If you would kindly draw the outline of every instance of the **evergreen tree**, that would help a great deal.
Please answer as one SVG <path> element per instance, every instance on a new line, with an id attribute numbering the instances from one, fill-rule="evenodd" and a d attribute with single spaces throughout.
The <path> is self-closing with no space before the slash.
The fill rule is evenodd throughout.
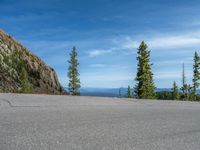
<path id="1" fill-rule="evenodd" d="M 70 54 L 70 60 L 68 61 L 70 65 L 68 69 L 69 85 L 68 83 L 69 94 L 74 95 L 80 95 L 80 93 L 79 89 L 81 86 L 80 87 L 80 82 L 78 68 L 79 63 L 78 62 L 78 58 L 77 60 L 78 52 L 77 54 L 76 49 L 77 48 L 73 47 L 72 52 Z"/>
<path id="2" fill-rule="evenodd" d="M 172 96 L 173 100 L 178 100 L 180 98 L 178 88 L 178 86 L 177 86 L 175 81 L 174 80 L 172 91 Z"/>
<path id="3" fill-rule="evenodd" d="M 137 98 L 143 99 L 141 98 L 148 99 L 152 99 L 156 98 L 154 82 L 153 81 L 153 74 L 151 70 L 152 63 L 151 65 L 150 62 L 150 51 L 147 50 L 148 46 L 144 43 L 146 42 L 142 41 L 140 46 L 139 47 L 138 52 L 138 56 L 137 58 L 138 62 L 137 75 L 136 79 L 137 83 L 136 86 L 135 91 Z"/>
<path id="4" fill-rule="evenodd" d="M 131 90 L 130 86 L 128 86 L 127 93 L 127 97 L 130 98 L 132 97 Z"/>
<path id="5" fill-rule="evenodd" d="M 183 100 L 187 100 L 188 98 L 188 86 L 186 82 L 185 71 L 184 63 L 183 62 L 182 71 L 182 87 L 181 88 L 182 92 L 181 99 Z"/>
<path id="6" fill-rule="evenodd" d="M 23 66 L 21 69 L 20 78 L 21 89 L 20 90 L 21 93 L 32 93 L 33 88 L 31 83 L 30 83 L 28 79 L 28 75 L 26 70 Z"/>
<path id="7" fill-rule="evenodd" d="M 187 90 L 188 94 L 188 100 L 195 100 L 196 96 L 194 92 L 194 87 L 189 84 L 188 87 L 188 92 Z"/>
<path id="8" fill-rule="evenodd" d="M 197 88 L 198 88 L 200 84 L 199 85 L 200 75 L 200 70 L 199 72 L 200 66 L 200 57 L 199 57 L 197 52 L 195 52 L 194 57 L 193 73 L 193 92 L 194 100 L 196 100 L 196 96 L 197 92 L 196 94 Z"/>

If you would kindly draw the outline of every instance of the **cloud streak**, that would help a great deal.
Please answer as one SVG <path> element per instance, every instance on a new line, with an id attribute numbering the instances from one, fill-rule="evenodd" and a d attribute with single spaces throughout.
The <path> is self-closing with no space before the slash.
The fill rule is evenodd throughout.
<path id="1" fill-rule="evenodd" d="M 200 45 L 200 37 L 194 37 L 183 35 L 181 36 L 170 36 L 158 38 L 151 39 L 148 41 L 149 45 L 151 48 L 160 49 L 164 49 L 175 48 L 173 49 L 182 48 L 191 47 L 195 46 Z"/>
<path id="2" fill-rule="evenodd" d="M 174 35 L 173 34 L 169 35 L 156 35 L 149 37 L 148 37 L 144 35 L 136 37 L 127 36 L 114 39 L 113 38 L 113 43 L 115 43 L 117 47 L 124 49 L 128 50 L 127 51 L 138 48 L 140 44 L 143 40 L 148 44 L 149 48 L 157 50 L 160 49 L 176 49 L 193 47 L 198 46 L 200 45 L 200 37 L 199 35 L 200 31 L 193 31 L 189 33 L 181 33 Z"/>
<path id="3" fill-rule="evenodd" d="M 112 50 L 108 50 L 98 49 L 94 49 L 96 50 L 92 50 L 88 52 L 89 57 L 93 57 L 102 56 L 103 55 L 112 53 Z"/>
<path id="4" fill-rule="evenodd" d="M 91 66 L 89 67 L 96 68 L 101 68 L 105 67 L 105 64 L 92 64 L 88 66 Z"/>

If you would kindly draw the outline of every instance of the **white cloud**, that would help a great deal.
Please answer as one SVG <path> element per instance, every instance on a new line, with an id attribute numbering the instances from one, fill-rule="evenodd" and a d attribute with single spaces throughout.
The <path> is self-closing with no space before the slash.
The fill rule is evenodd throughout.
<path id="1" fill-rule="evenodd" d="M 147 41 L 149 45 L 149 47 L 157 49 L 161 49 L 178 48 L 182 48 L 191 47 L 195 46 L 200 45 L 200 37 L 193 37 L 185 35 L 180 35 L 182 36 L 171 36 L 156 38 L 158 37 L 154 38 L 151 38 L 153 39 L 147 40 Z"/>
<path id="2" fill-rule="evenodd" d="M 91 64 L 90 67 L 95 68 L 100 68 L 105 67 L 105 64 Z"/>
<path id="3" fill-rule="evenodd" d="M 184 58 L 179 59 L 181 58 L 177 59 L 169 59 L 169 58 L 166 60 L 160 60 L 154 61 L 154 64 L 160 65 L 164 65 L 171 64 L 169 65 L 173 64 L 177 64 L 180 65 L 181 64 L 182 66 L 183 62 L 185 64 L 193 64 L 193 57 L 188 57 L 186 58 L 182 59 Z"/>
<path id="4" fill-rule="evenodd" d="M 129 36 L 125 36 L 127 37 L 122 37 L 114 38 L 111 40 L 113 44 L 114 50 L 115 51 L 119 52 L 120 54 L 127 55 L 135 54 L 138 51 L 136 50 L 139 46 L 140 42 L 133 39 Z"/>
<path id="5" fill-rule="evenodd" d="M 108 54 L 112 52 L 112 50 L 108 49 L 110 50 L 105 50 L 95 49 L 97 50 L 93 50 L 88 52 L 90 58 L 91 57 L 95 57 L 103 55 Z"/>
<path id="6" fill-rule="evenodd" d="M 112 42 L 117 46 L 115 47 L 121 48 L 129 52 L 130 50 L 134 50 L 139 47 L 140 44 L 143 39 L 148 45 L 151 49 L 172 49 L 185 48 L 196 47 L 198 48 L 200 44 L 200 31 L 194 31 L 190 33 L 184 33 L 168 35 L 156 35 L 149 37 L 148 37 L 145 35 L 137 37 L 135 37 L 127 36 L 113 39 Z"/>
<path id="7" fill-rule="evenodd" d="M 122 48 L 127 49 L 135 49 L 139 47 L 140 42 L 132 40 L 130 37 L 125 39 L 127 40 L 123 43 Z"/>
<path id="8" fill-rule="evenodd" d="M 178 71 L 164 71 L 154 72 L 155 79 L 180 79 L 182 76 L 182 70 Z M 192 77 L 192 73 L 189 71 L 187 71 L 185 72 L 186 78 L 191 78 Z"/>

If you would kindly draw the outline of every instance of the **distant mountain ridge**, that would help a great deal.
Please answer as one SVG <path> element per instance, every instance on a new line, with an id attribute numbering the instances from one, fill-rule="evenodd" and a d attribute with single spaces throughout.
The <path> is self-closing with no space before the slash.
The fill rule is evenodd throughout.
<path id="1" fill-rule="evenodd" d="M 82 96 L 93 96 L 108 97 L 126 97 L 127 95 L 127 88 L 94 88 L 91 87 L 87 88 L 81 88 L 80 91 Z M 161 92 L 166 91 L 168 92 L 172 90 L 169 88 L 158 88 L 157 87 L 156 92 Z M 200 94 L 200 89 L 198 89 L 197 92 L 198 93 Z"/>
<path id="2" fill-rule="evenodd" d="M 27 72 L 28 80 L 30 83 L 32 87 L 33 93 L 59 94 L 64 94 L 65 92 L 59 82 L 55 71 L 44 63 L 41 59 L 31 52 L 25 47 L 9 35 L 2 30 L 0 30 L 0 91 L 5 92 L 17 92 L 19 91 L 21 87 L 20 74 L 20 63 L 24 61 L 25 71 Z"/>

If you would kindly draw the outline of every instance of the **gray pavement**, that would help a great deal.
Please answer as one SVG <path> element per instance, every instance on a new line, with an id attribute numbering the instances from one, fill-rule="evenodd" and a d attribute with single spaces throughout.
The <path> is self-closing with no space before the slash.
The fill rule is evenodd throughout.
<path id="1" fill-rule="evenodd" d="M 60 96 L 34 95 L 0 94 L 0 150 L 191 150 L 200 150 L 200 103 L 196 102 L 169 101 L 147 100 L 133 100 L 113 98 L 82 97 Z"/>

